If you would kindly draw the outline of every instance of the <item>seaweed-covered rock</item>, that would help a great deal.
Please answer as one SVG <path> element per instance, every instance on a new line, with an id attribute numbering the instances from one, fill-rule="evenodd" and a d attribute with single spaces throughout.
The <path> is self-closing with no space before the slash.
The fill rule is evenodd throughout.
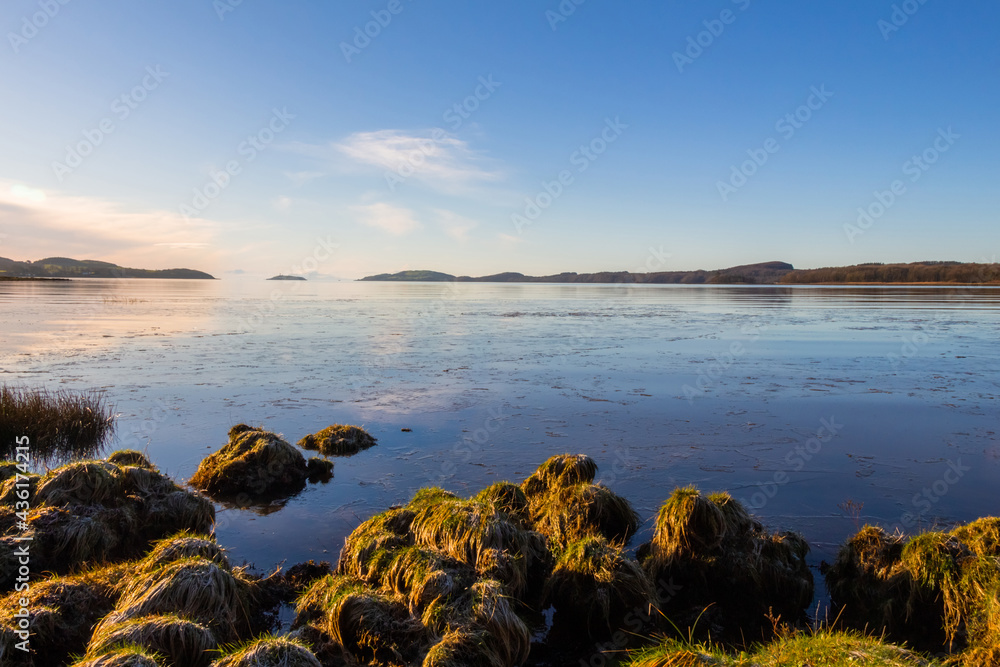
<path id="1" fill-rule="evenodd" d="M 229 497 L 246 496 L 252 499 L 262 499 L 295 493 L 303 489 L 309 476 L 308 464 L 301 453 L 278 435 L 264 430 L 242 424 L 232 427 L 229 433 L 229 442 L 218 451 L 210 455 L 201 462 L 190 482 L 194 486 L 216 497 Z"/>
<path id="2" fill-rule="evenodd" d="M 704 497 L 695 487 L 677 488 L 658 512 L 652 542 L 640 547 L 643 566 L 652 582 L 675 582 L 676 588 L 668 598 L 660 601 L 662 610 L 678 627 L 697 627 L 713 631 L 713 638 L 727 637 L 739 640 L 741 634 L 758 636 L 772 628 L 767 615 L 780 616 L 784 622 L 793 624 L 803 619 L 813 596 L 813 578 L 806 562 L 809 547 L 802 537 L 794 533 L 770 533 L 727 493 L 719 493 Z"/>
<path id="3" fill-rule="evenodd" d="M 350 425 L 333 424 L 316 433 L 304 436 L 297 444 L 304 449 L 317 451 L 326 456 L 350 456 L 376 445 L 378 441 L 362 428 Z"/>

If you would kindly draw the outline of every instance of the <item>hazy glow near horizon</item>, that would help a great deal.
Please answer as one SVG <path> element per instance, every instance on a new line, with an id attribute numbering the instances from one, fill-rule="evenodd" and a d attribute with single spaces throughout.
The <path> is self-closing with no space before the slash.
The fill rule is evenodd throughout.
<path id="1" fill-rule="evenodd" d="M 151 3 L 9 0 L 0 19 L 4 102 L 0 115 L 0 256 L 28 260 L 59 255 L 151 268 L 190 267 L 220 275 L 238 271 L 253 275 L 302 272 L 351 278 L 406 269 L 432 269 L 460 275 L 617 270 L 686 270 L 776 260 L 807 267 L 876 261 L 995 260 L 1000 244 L 995 177 L 1000 131 L 997 124 L 1000 6 L 987 0 L 950 4 L 925 0 L 847 0 L 837 3 L 767 3 L 744 0 L 687 3 L 551 1 L 521 5 L 399 0 L 288 3 L 191 0 Z"/>

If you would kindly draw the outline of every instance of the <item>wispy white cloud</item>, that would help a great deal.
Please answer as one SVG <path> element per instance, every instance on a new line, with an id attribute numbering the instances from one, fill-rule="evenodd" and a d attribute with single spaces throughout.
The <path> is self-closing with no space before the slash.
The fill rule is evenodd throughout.
<path id="1" fill-rule="evenodd" d="M 381 202 L 351 207 L 358 215 L 360 221 L 369 226 L 380 229 L 394 235 L 403 235 L 421 227 L 420 223 L 416 220 L 412 211 L 408 209 L 394 206 Z"/>
<path id="2" fill-rule="evenodd" d="M 295 143 L 284 146 L 289 150 L 338 164 L 349 171 L 376 169 L 382 171 L 386 181 L 404 182 L 414 179 L 443 192 L 456 193 L 477 185 L 501 180 L 504 176 L 493 161 L 473 150 L 467 142 L 439 129 L 413 132 L 391 129 L 353 133 L 340 141 L 322 145 Z"/>
<path id="3" fill-rule="evenodd" d="M 459 215 L 451 211 L 443 209 L 434 209 L 438 223 L 448 235 L 457 240 L 462 241 L 467 240 L 469 232 L 480 224 L 476 221 Z"/>

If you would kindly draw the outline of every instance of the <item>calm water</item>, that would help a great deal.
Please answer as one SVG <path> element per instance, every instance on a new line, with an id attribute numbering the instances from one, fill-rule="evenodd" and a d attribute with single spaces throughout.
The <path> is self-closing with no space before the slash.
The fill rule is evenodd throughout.
<path id="1" fill-rule="evenodd" d="M 293 441 L 336 421 L 363 425 L 379 439 L 379 447 L 336 462 L 335 478 L 269 510 L 220 509 L 218 535 L 225 547 L 262 569 L 312 558 L 335 560 L 344 538 L 359 522 L 432 483 L 465 494 L 501 479 L 521 480 L 551 454 L 582 451 L 598 460 L 603 481 L 630 499 L 647 521 L 676 485 L 695 484 L 705 491 L 730 490 L 773 528 L 801 530 L 813 546 L 812 561 L 828 560 L 860 521 L 924 527 L 999 513 L 995 490 L 1000 471 L 1000 356 L 994 352 L 1000 314 L 1000 290 L 984 288 L 878 288 L 433 284 L 222 281 L 92 281 L 0 285 L 0 364 L 4 382 L 52 388 L 104 388 L 120 413 L 118 446 L 146 448 L 156 464 L 180 481 L 188 479 L 204 456 L 224 443 L 229 426 L 241 422 L 261 424 Z"/>

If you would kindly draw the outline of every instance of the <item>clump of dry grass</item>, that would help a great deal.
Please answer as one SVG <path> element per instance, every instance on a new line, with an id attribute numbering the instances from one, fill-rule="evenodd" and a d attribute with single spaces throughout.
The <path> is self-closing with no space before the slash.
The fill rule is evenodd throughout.
<path id="1" fill-rule="evenodd" d="M 682 629 L 695 625 L 706 609 L 702 627 L 718 626 L 717 637 L 741 641 L 745 637 L 774 631 L 768 615 L 780 616 L 784 622 L 793 624 L 803 620 L 813 595 L 813 579 L 805 559 L 810 547 L 795 533 L 768 533 L 729 494 L 719 493 L 705 497 L 694 487 L 676 488 L 657 514 L 652 541 L 640 548 L 643 566 L 652 582 L 676 582 L 678 588 L 669 599 L 661 601 L 663 613 Z"/>
<path id="2" fill-rule="evenodd" d="M 204 459 L 190 480 L 192 485 L 214 496 L 221 497 L 233 497 L 245 495 L 253 499 L 264 499 L 298 492 L 304 487 L 309 474 L 308 465 L 300 452 L 276 434 L 240 423 L 230 429 L 228 442 L 223 448 Z"/>
<path id="3" fill-rule="evenodd" d="M 115 625 L 103 625 L 94 634 L 87 649 L 87 655 L 96 657 L 121 647 L 136 646 L 162 657 L 165 664 L 177 667 L 207 667 L 218 647 L 215 637 L 208 628 L 173 614 L 159 614 L 130 619 Z"/>
<path id="4" fill-rule="evenodd" d="M 588 483 L 592 482 L 597 472 L 597 463 L 587 455 L 578 455 L 564 454 L 551 457 L 546 461 L 527 479 L 522 483 L 521 488 L 528 497 L 546 494 L 555 487 L 570 486 L 581 483 Z"/>
<path id="5" fill-rule="evenodd" d="M 182 612 L 189 619 L 205 625 L 223 642 L 235 640 L 245 635 L 250 626 L 251 585 L 240 571 L 229 571 L 215 562 L 199 557 L 192 557 L 169 562 L 159 567 L 138 572 L 128 581 L 114 610 L 101 623 L 98 630 L 144 616 Z"/>
<path id="6" fill-rule="evenodd" d="M 70 653 L 82 653 L 98 620 L 112 609 L 119 595 L 121 579 L 131 570 L 130 565 L 114 565 L 94 569 L 72 577 L 53 577 L 40 581 L 33 581 L 27 592 L 12 592 L 0 599 L 0 628 L 7 629 L 0 638 L 0 656 L 7 654 L 16 655 L 13 643 L 22 641 L 11 633 L 19 626 L 15 616 L 21 608 L 21 599 L 26 598 L 31 620 L 31 646 L 37 664 L 62 664 Z"/>
<path id="7" fill-rule="evenodd" d="M 0 488 L 0 498 L 11 502 L 25 500 L 29 503 L 27 523 L 34 541 L 32 552 L 33 566 L 67 574 L 86 563 L 117 561 L 138 556 L 149 542 L 181 530 L 209 531 L 214 523 L 215 510 L 211 502 L 197 494 L 186 491 L 152 467 L 119 465 L 106 461 L 83 461 L 62 465 L 40 478 L 31 476 L 18 488 L 16 478 L 8 479 Z M 16 532 L 12 514 L 0 506 L 0 537 Z M 5 579 L 0 571 L 0 585 Z M 5 550 L 0 547 L 0 558 Z"/>
<path id="8" fill-rule="evenodd" d="M 416 544 L 438 550 L 467 565 L 502 577 L 511 594 L 520 597 L 526 593 L 529 581 L 536 577 L 530 570 L 539 566 L 544 567 L 552 560 L 544 541 L 525 529 L 507 513 L 497 511 L 493 505 L 484 502 L 448 500 L 425 506 L 417 511 L 410 528 Z"/>
<path id="9" fill-rule="evenodd" d="M 307 623 L 317 626 L 341 648 L 359 662 L 375 660 L 405 662 L 414 657 L 426 640 L 427 635 L 424 626 L 410 614 L 407 608 L 398 598 L 372 589 L 359 580 L 345 575 L 330 575 L 315 582 L 299 599 L 296 606 L 297 614 L 294 626 L 301 626 Z"/>
<path id="10" fill-rule="evenodd" d="M 66 573 L 84 562 L 105 562 L 122 558 L 134 551 L 139 518 L 135 510 L 128 506 L 113 508 L 94 505 L 68 508 L 40 507 L 29 511 L 27 523 L 32 534 L 34 543 L 33 555 L 36 565 Z"/>
<path id="11" fill-rule="evenodd" d="M 842 547 L 835 564 L 825 573 L 832 600 L 844 623 L 852 627 L 866 626 L 877 631 L 882 630 L 894 638 L 931 650 L 964 650 L 963 664 L 973 666 L 998 664 L 1000 640 L 1000 519 L 987 517 L 945 532 L 928 532 L 906 539 L 899 535 L 888 535 L 880 528 L 866 526 Z"/>
<path id="12" fill-rule="evenodd" d="M 491 506 L 498 512 L 504 512 L 524 525 L 528 524 L 530 520 L 529 505 L 527 497 L 522 489 L 517 485 L 510 482 L 496 482 L 487 487 L 473 497 L 473 500 L 485 503 Z"/>
<path id="13" fill-rule="evenodd" d="M 298 441 L 298 446 L 304 449 L 317 451 L 326 456 L 350 456 L 376 445 L 378 441 L 362 428 L 349 425 L 333 424 L 314 434 L 307 435 Z"/>
<path id="14" fill-rule="evenodd" d="M 601 484 L 592 483 L 597 471 L 597 464 L 589 456 L 564 454 L 550 458 L 520 485 L 528 502 L 529 525 L 535 530 L 543 534 L 562 549 L 571 543 L 590 536 L 600 536 L 622 545 L 626 545 L 638 528 L 638 515 L 628 501 Z"/>
<path id="15" fill-rule="evenodd" d="M 78 393 L 67 391 L 52 392 L 42 389 L 32 389 L 2 385 L 0 389 L 0 456 L 13 459 L 16 439 L 25 436 L 29 438 L 32 454 L 36 460 L 66 457 L 80 458 L 96 454 L 115 431 L 115 417 L 104 393 L 97 391 Z"/>
<path id="16" fill-rule="evenodd" d="M 234 650 L 212 663 L 211 667 L 322 667 L 320 662 L 314 654 L 302 643 L 296 640 L 285 637 L 270 636 L 257 639 Z"/>
<path id="17" fill-rule="evenodd" d="M 151 469 L 156 469 L 144 453 L 134 450 L 118 450 L 109 455 L 106 459 L 109 462 L 121 467 L 128 466 L 133 466 Z"/>
<path id="18" fill-rule="evenodd" d="M 29 473 L 23 476 L 27 479 L 19 481 L 16 477 L 9 478 L 0 484 L 0 506 L 7 506 L 14 507 L 17 501 L 25 501 L 29 503 L 29 507 L 35 506 L 34 496 L 41 478 L 39 475 Z"/>
<path id="19" fill-rule="evenodd" d="M 611 632 L 622 625 L 625 615 L 632 611 L 648 614 L 655 599 L 650 582 L 642 568 L 623 553 L 620 547 L 598 536 L 591 536 L 570 544 L 560 557 L 545 587 L 544 604 L 552 604 L 556 609 L 558 621 L 564 625 L 583 625 L 591 637 L 597 637 Z"/>
<path id="20" fill-rule="evenodd" d="M 35 495 L 36 503 L 56 507 L 71 505 L 90 505 L 94 504 L 117 505 L 124 499 L 121 471 L 115 464 L 104 461 L 85 461 L 71 463 L 56 469 L 45 475 L 39 483 Z"/>
<path id="21" fill-rule="evenodd" d="M 531 500 L 531 512 L 534 528 L 559 544 L 564 546 L 588 536 L 599 536 L 621 545 L 626 545 L 638 528 L 638 515 L 628 500 L 616 494 L 602 484 L 580 483 L 572 485 L 555 487 L 546 494 L 533 496 Z"/>
<path id="22" fill-rule="evenodd" d="M 223 548 L 219 546 L 214 537 L 195 534 L 189 531 L 182 531 L 158 542 L 150 552 L 141 562 L 139 567 L 142 571 L 151 572 L 167 564 L 180 560 L 196 557 L 211 561 L 227 571 L 232 571 L 231 566 Z"/>
<path id="23" fill-rule="evenodd" d="M 477 632 L 467 629 L 457 629 L 449 632 L 430 648 L 422 664 L 423 667 L 468 667 L 474 665 L 478 667 L 511 667 L 511 663 L 504 662 L 501 656 L 492 650 L 489 639 L 483 632 Z"/>
<path id="24" fill-rule="evenodd" d="M 72 667 L 167 667 L 165 663 L 161 665 L 158 661 L 158 656 L 144 649 L 134 646 L 123 646 L 97 656 L 85 657 L 78 662 L 74 663 Z"/>

